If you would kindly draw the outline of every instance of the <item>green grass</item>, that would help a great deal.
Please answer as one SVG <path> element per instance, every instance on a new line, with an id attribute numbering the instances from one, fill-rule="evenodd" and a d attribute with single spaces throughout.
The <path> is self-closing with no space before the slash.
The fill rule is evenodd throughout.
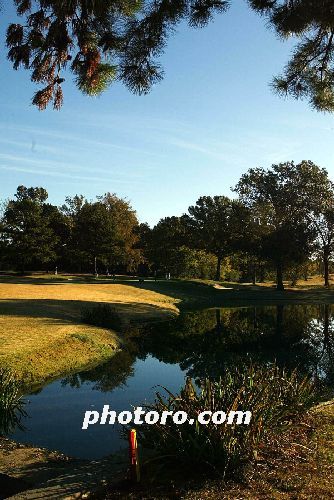
<path id="1" fill-rule="evenodd" d="M 255 285 L 249 284 L 195 280 L 184 280 L 156 281 L 148 280 L 143 283 L 135 282 L 128 283 L 128 286 L 156 292 L 160 293 L 173 299 L 180 310 L 183 309 L 236 306 L 276 304 L 281 303 L 285 304 L 290 303 L 334 303 L 334 288 L 327 289 L 320 284 L 320 280 L 311 281 L 309 285 L 299 285 L 293 288 L 287 285 L 286 290 L 282 292 L 276 290 L 274 283 L 270 282 Z"/>

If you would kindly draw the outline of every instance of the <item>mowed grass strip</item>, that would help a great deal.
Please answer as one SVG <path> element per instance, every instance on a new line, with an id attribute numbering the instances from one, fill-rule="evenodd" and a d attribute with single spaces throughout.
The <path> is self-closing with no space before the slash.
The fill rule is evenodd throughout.
<path id="1" fill-rule="evenodd" d="M 158 293 L 124 285 L 95 283 L 89 284 L 62 283 L 52 284 L 28 283 L 0 283 L 0 364 L 14 369 L 27 384 L 33 384 L 44 380 L 110 358 L 120 346 L 120 338 L 116 332 L 83 324 L 81 320 L 81 310 L 85 307 L 92 307 L 97 303 L 108 303 L 113 305 L 126 321 L 137 321 L 162 318 L 167 315 L 176 313 L 177 309 L 171 298 Z"/>

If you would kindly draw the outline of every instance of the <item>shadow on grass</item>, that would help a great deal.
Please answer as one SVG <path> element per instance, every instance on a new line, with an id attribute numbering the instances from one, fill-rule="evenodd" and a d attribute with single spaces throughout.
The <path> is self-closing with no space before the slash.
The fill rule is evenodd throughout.
<path id="1" fill-rule="evenodd" d="M 40 318 L 47 319 L 48 323 L 65 324 L 77 324 L 82 322 L 81 317 L 82 310 L 96 307 L 100 304 L 107 304 L 114 307 L 121 316 L 126 319 L 141 322 L 160 318 L 164 319 L 171 316 L 171 310 L 160 306 L 137 302 L 122 303 L 114 302 L 106 302 L 79 300 L 30 299 L 6 299 L 0 301 L 0 316 L 21 316 L 29 318 Z"/>
<path id="2" fill-rule="evenodd" d="M 0 272 L 0 283 L 7 284 L 28 284 L 45 285 L 68 284 L 72 283 L 77 284 L 102 284 L 111 283 L 125 284 L 129 281 L 138 280 L 136 276 L 118 275 L 116 281 L 110 276 L 108 277 L 102 274 L 97 278 L 91 274 L 57 274 L 59 275 L 38 273 L 29 275 L 8 274 Z"/>
<path id="3" fill-rule="evenodd" d="M 221 288 L 214 287 L 214 282 L 209 282 L 193 280 L 175 279 L 169 280 L 148 278 L 141 280 L 135 277 L 127 276 L 119 277 L 115 280 L 102 276 L 97 279 L 89 275 L 63 275 L 56 277 L 50 274 L 50 278 L 43 276 L 26 276 L 0 275 L 0 283 L 4 284 L 49 285 L 70 285 L 87 284 L 92 286 L 105 285 L 111 288 L 115 285 L 121 285 L 154 292 L 169 296 L 178 302 L 177 306 L 181 309 L 186 309 L 213 307 L 225 307 L 251 305 L 255 303 L 262 304 L 293 303 L 334 303 L 334 289 L 327 289 L 321 286 L 317 287 L 313 286 L 303 289 L 299 287 L 293 289 L 288 288 L 284 291 L 277 291 L 274 285 L 230 283 L 223 283 Z M 121 312 L 134 314 L 138 317 L 147 313 L 148 309 L 155 309 L 164 310 L 157 306 L 148 306 L 140 302 L 132 303 L 109 303 L 115 305 Z M 66 302 L 76 303 L 76 301 L 57 301 L 62 308 Z M 78 301 L 83 306 L 88 304 L 83 301 Z M 91 302 L 90 305 L 95 305 L 99 302 Z M 41 303 L 47 301 L 37 300 Z"/>
<path id="4" fill-rule="evenodd" d="M 222 284 L 222 288 L 215 288 L 212 283 L 204 283 L 200 281 L 186 280 L 166 280 L 156 281 L 147 279 L 143 283 L 138 280 L 128 281 L 124 283 L 117 281 L 115 283 L 152 291 L 163 294 L 181 301 L 176 305 L 181 309 L 187 309 L 211 307 L 225 307 L 253 305 L 255 303 L 259 305 L 287 303 L 334 303 L 334 290 L 330 290 L 323 288 L 312 288 L 303 290 L 299 289 L 287 289 L 283 291 L 278 291 L 274 286 L 252 285 L 247 285 L 232 283 L 226 283 L 226 288 Z"/>
<path id="5" fill-rule="evenodd" d="M 52 285 L 63 284 L 76 283 L 74 284 L 83 283 L 81 284 L 90 283 L 98 283 L 109 282 L 112 280 L 109 278 L 103 278 L 97 279 L 91 275 L 67 275 L 58 276 L 50 275 L 50 277 L 45 275 L 41 276 L 27 276 L 5 275 L 0 275 L 0 283 L 5 284 L 15 284 L 38 285 Z"/>

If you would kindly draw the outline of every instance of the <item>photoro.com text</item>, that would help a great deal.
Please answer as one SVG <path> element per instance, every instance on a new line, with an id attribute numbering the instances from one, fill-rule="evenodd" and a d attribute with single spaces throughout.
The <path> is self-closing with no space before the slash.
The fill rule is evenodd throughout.
<path id="1" fill-rule="evenodd" d="M 208 410 L 201 412 L 194 418 L 188 418 L 188 414 L 184 411 L 163 411 L 160 413 L 154 410 L 146 411 L 140 406 L 136 407 L 133 411 L 123 411 L 119 413 L 110 409 L 110 405 L 104 405 L 101 413 L 95 410 L 87 410 L 85 413 L 82 428 L 85 431 L 90 425 L 101 424 L 117 424 L 127 425 L 131 423 L 137 425 L 146 424 L 153 425 L 158 423 L 162 425 L 166 425 L 168 419 L 172 419 L 173 423 L 177 425 L 187 424 L 192 425 L 197 422 L 202 425 L 207 425 L 211 423 L 217 425 L 224 424 L 231 425 L 235 424 L 239 425 L 242 424 L 249 425 L 252 415 L 251 411 L 233 411 L 225 412 L 220 410 L 213 412 Z"/>

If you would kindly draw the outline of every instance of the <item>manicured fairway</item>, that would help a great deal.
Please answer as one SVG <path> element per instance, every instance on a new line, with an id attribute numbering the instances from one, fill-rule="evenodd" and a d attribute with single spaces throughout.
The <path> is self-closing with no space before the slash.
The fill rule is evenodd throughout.
<path id="1" fill-rule="evenodd" d="M 171 298 L 158 293 L 129 286 L 109 283 L 72 283 L 60 282 L 54 283 L 23 280 L 19 282 L 0 282 L 0 363 L 11 367 L 28 382 L 36 382 L 91 363 L 98 362 L 113 355 L 119 344 L 118 335 L 108 330 L 86 325 L 81 322 L 81 308 L 92 306 L 96 303 L 110 303 L 114 305 L 126 321 L 159 318 L 177 311 Z"/>

